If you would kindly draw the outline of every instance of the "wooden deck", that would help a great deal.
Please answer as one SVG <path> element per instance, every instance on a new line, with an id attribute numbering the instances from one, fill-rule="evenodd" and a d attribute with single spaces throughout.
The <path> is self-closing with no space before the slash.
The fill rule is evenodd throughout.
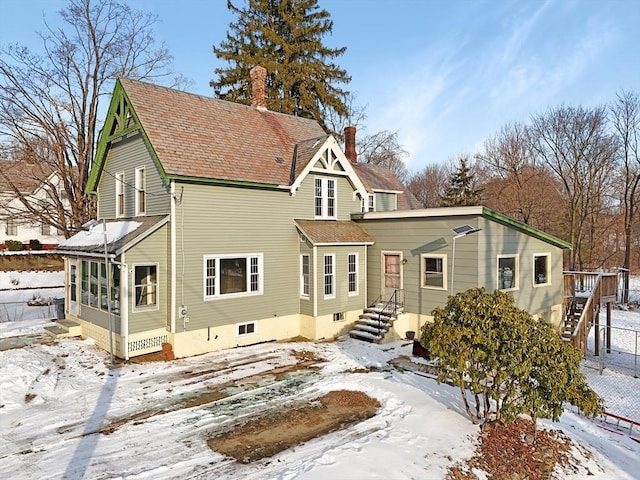
<path id="1" fill-rule="evenodd" d="M 598 326 L 600 309 L 601 304 L 607 304 L 607 312 L 609 317 L 611 304 L 617 301 L 618 274 L 601 272 L 580 272 L 570 271 L 564 273 L 564 316 L 562 328 L 563 337 L 573 343 L 575 347 L 586 353 L 588 333 L 593 326 Z M 596 328 L 596 350 L 599 344 L 599 328 Z"/>

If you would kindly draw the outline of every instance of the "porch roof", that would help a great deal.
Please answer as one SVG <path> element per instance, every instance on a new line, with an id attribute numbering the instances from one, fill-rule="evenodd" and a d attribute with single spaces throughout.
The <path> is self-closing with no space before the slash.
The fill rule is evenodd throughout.
<path id="1" fill-rule="evenodd" d="M 113 256 L 119 255 L 155 231 L 167 222 L 169 217 L 165 215 L 157 215 L 155 216 L 143 216 L 139 217 L 110 219 L 106 220 L 107 234 L 107 253 Z M 104 232 L 101 220 L 96 220 L 86 225 L 84 229 L 57 246 L 56 251 L 62 255 L 95 256 L 104 254 L 105 244 Z"/>
<path id="2" fill-rule="evenodd" d="M 296 219 L 294 221 L 297 229 L 315 245 L 355 244 L 362 245 L 369 245 L 375 242 L 364 229 L 354 222 L 350 221 L 322 220 L 304 220 Z"/>

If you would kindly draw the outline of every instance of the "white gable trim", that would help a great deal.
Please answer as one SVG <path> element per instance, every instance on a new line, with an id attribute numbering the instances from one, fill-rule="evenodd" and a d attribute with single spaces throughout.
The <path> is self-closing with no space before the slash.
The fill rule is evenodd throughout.
<path id="1" fill-rule="evenodd" d="M 351 163 L 345 156 L 338 143 L 333 136 L 329 136 L 325 141 L 323 146 L 319 149 L 295 180 L 290 187 L 291 194 L 294 195 L 300 187 L 304 179 L 310 174 L 318 174 L 340 176 L 346 176 L 354 187 L 354 198 L 357 193 L 362 197 L 367 194 L 366 189 L 356 173 Z M 323 155 L 325 151 L 331 153 L 326 160 Z M 317 163 L 322 163 L 322 168 L 315 167 Z"/>

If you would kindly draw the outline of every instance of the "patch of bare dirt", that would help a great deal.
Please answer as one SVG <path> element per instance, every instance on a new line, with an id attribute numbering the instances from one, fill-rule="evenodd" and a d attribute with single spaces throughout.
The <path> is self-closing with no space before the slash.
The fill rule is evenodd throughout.
<path id="1" fill-rule="evenodd" d="M 129 358 L 129 362 L 138 364 L 150 362 L 163 361 L 170 361 L 175 359 L 175 356 L 172 350 L 172 345 L 169 343 L 162 343 L 162 351 L 142 355 Z"/>
<path id="2" fill-rule="evenodd" d="M 229 431 L 208 440 L 209 447 L 215 451 L 231 457 L 242 463 L 247 463 L 274 455 L 293 446 L 362 421 L 374 416 L 380 406 L 378 401 L 359 391 L 340 390 L 330 392 L 305 405 L 285 411 L 274 412 L 236 427 Z"/>
<path id="3" fill-rule="evenodd" d="M 298 360 L 295 364 L 276 367 L 264 372 L 219 384 L 214 387 L 206 385 L 203 381 L 203 376 L 220 374 L 232 367 L 226 363 L 219 369 L 191 371 L 179 373 L 181 378 L 193 378 L 193 381 L 183 382 L 183 385 L 198 384 L 202 386 L 189 394 L 171 397 L 164 401 L 158 401 L 153 408 L 132 413 L 128 415 L 113 419 L 106 425 L 100 428 L 98 432 L 109 435 L 124 425 L 131 423 L 137 425 L 154 416 L 176 411 L 205 405 L 225 399 L 234 395 L 239 388 L 246 392 L 264 387 L 266 382 L 271 384 L 283 380 L 296 373 L 314 373 L 320 368 L 317 364 L 326 361 L 311 351 L 292 351 L 292 355 Z M 243 365 L 265 360 L 265 356 L 260 357 L 251 357 L 246 361 L 234 364 L 233 368 Z M 162 356 L 162 351 L 157 353 Z M 172 392 L 169 388 L 166 392 Z M 148 359 L 142 361 L 153 361 Z"/>
<path id="4" fill-rule="evenodd" d="M 552 474 L 557 464 L 565 467 L 570 466 L 568 452 L 571 447 L 571 440 L 559 431 L 537 430 L 533 422 L 525 419 L 518 419 L 514 422 L 509 424 L 496 423 L 486 424 L 481 435 L 481 443 L 477 448 L 475 455 L 463 465 L 456 465 L 449 470 L 446 480 L 476 480 L 479 478 L 470 470 L 475 469 L 486 472 L 488 478 L 492 480 L 547 480 L 559 478 Z"/>
<path id="5" fill-rule="evenodd" d="M 4 255 L 0 254 L 0 271 L 64 271 L 64 263 L 62 259 L 59 255 L 50 253 L 38 254 Z"/>

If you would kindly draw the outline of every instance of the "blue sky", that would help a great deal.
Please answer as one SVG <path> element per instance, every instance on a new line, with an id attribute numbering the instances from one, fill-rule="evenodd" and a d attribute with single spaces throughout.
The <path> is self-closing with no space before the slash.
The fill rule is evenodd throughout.
<path id="1" fill-rule="evenodd" d="M 347 89 L 357 94 L 357 102 L 367 107 L 366 131 L 372 133 L 381 130 L 398 131 L 400 142 L 409 152 L 408 167 L 415 170 L 427 164 L 442 162 L 461 153 L 477 151 L 485 140 L 507 122 L 528 120 L 531 115 L 562 103 L 589 106 L 610 102 L 621 89 L 640 91 L 640 0 L 554 0 L 488 1 L 456 0 L 319 0 L 319 5 L 329 11 L 334 22 L 333 34 L 324 41 L 331 46 L 346 46 L 348 51 L 337 61 L 353 78 Z M 226 7 L 226 0 L 128 0 L 133 7 L 156 13 L 160 18 L 155 30 L 157 38 L 166 42 L 175 58 L 175 69 L 194 81 L 191 91 L 205 95 L 213 94 L 208 84 L 218 63 L 211 49 L 225 38 L 228 25 L 233 19 Z M 42 28 L 42 17 L 53 23 L 58 21 L 56 13 L 64 4 L 64 0 L 1 0 L 0 43 L 15 42 L 38 48 L 34 31 Z"/>

